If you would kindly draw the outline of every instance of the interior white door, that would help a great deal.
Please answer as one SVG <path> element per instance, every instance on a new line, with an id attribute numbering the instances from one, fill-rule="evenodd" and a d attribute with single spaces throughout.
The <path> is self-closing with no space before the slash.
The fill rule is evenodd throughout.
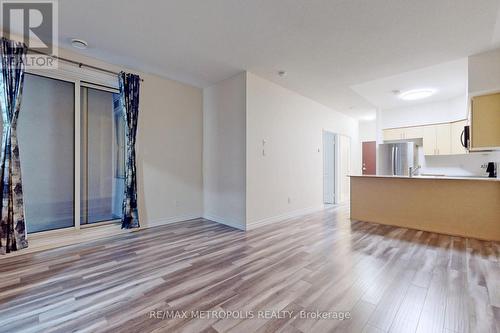
<path id="1" fill-rule="evenodd" d="M 324 203 L 331 204 L 335 204 L 335 134 L 331 132 L 324 131 L 323 134 L 323 183 L 324 181 L 323 187 Z"/>

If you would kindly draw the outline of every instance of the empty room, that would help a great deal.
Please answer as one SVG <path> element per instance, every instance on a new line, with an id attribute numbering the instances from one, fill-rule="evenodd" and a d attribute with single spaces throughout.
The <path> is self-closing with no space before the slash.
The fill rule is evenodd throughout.
<path id="1" fill-rule="evenodd" d="M 1 0 L 0 5 L 0 131 L 0 332 L 138 332 L 241 332 L 484 333 L 500 333 L 500 0 L 143 0 Z"/>

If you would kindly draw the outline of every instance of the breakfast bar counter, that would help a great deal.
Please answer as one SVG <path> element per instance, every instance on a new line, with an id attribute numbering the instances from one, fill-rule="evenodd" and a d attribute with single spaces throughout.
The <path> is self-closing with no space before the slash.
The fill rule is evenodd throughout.
<path id="1" fill-rule="evenodd" d="M 488 240 L 500 241 L 500 178 L 451 177 L 431 177 L 375 176 L 351 176 L 351 219 L 452 235 Z"/>

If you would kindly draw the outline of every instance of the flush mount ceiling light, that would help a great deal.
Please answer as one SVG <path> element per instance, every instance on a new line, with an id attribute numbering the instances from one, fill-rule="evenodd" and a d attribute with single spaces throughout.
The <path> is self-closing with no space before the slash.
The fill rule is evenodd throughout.
<path id="1" fill-rule="evenodd" d="M 376 119 L 376 114 L 371 114 L 367 115 L 360 117 L 360 120 L 365 121 L 372 121 Z"/>
<path id="2" fill-rule="evenodd" d="M 86 49 L 88 47 L 88 43 L 84 40 L 80 39 L 76 39 L 74 38 L 72 39 L 71 40 L 71 44 L 74 48 L 81 49 Z"/>
<path id="3" fill-rule="evenodd" d="M 433 89 L 415 89 L 413 90 L 406 91 L 398 94 L 398 97 L 403 100 L 410 101 L 422 99 L 427 98 L 435 94 L 435 90 Z"/>

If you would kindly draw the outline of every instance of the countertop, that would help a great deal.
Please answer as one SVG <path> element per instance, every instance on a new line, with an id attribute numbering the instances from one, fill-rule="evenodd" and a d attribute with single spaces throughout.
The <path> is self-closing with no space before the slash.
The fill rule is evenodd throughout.
<path id="1" fill-rule="evenodd" d="M 483 181 L 487 181 L 500 182 L 500 178 L 492 178 L 477 176 L 468 177 L 466 176 L 433 176 L 429 175 L 425 176 L 419 176 L 419 175 L 411 177 L 405 176 L 380 175 L 350 175 L 350 177 L 356 177 L 379 178 L 388 178 L 395 179 L 393 178 L 402 179 L 414 179 L 418 180 L 420 179 L 443 180 L 466 180 Z"/>

